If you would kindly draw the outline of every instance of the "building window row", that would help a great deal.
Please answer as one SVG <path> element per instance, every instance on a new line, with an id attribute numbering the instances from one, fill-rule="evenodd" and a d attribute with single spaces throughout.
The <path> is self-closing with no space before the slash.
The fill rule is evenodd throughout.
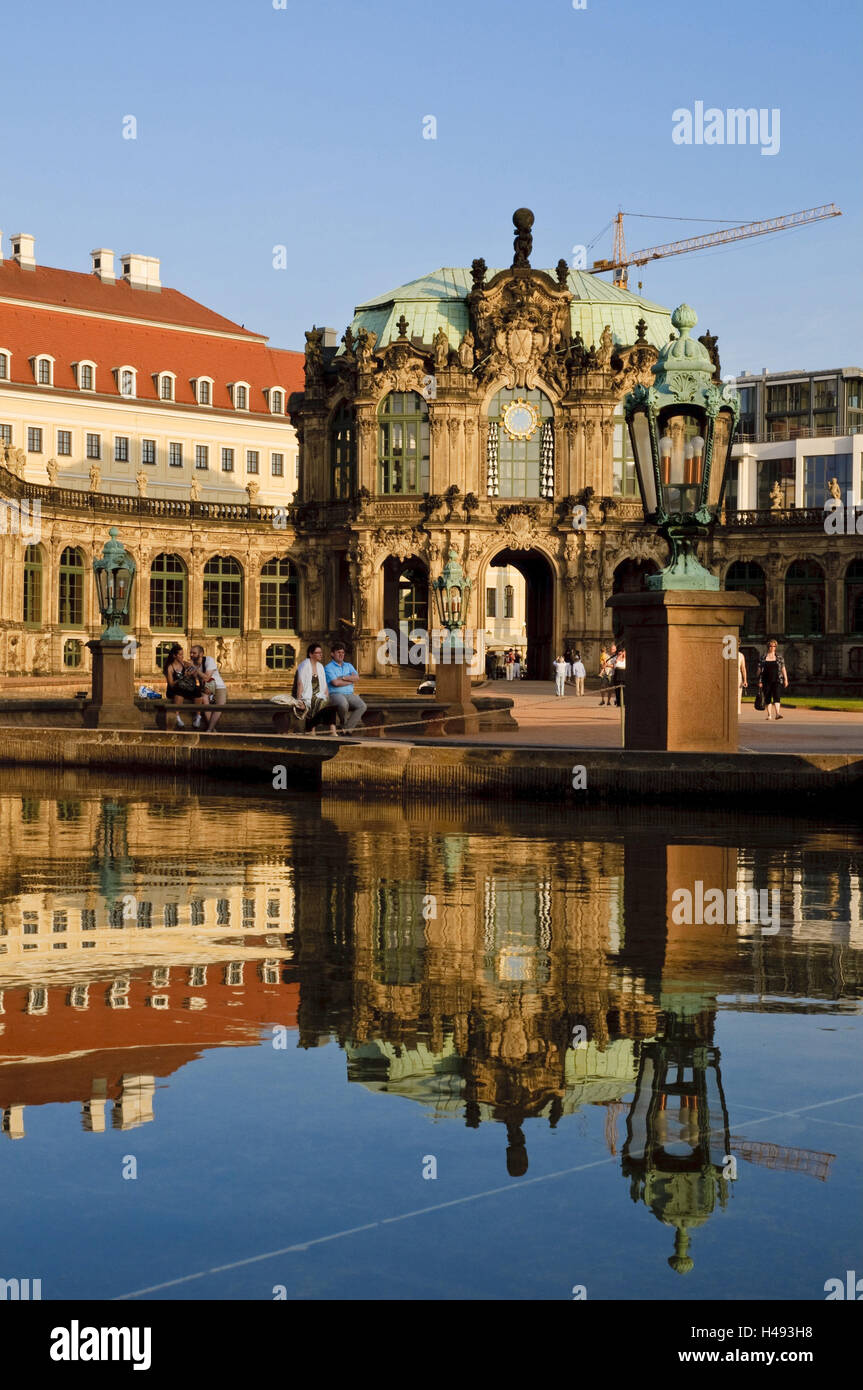
<path id="1" fill-rule="evenodd" d="M 36 384 L 49 387 L 56 386 L 55 366 L 57 361 L 52 355 L 43 353 L 30 358 L 30 367 Z M 128 365 L 122 365 L 112 369 L 110 374 L 120 395 L 130 398 L 137 397 L 137 369 Z M 98 367 L 94 361 L 82 360 L 71 365 L 78 390 L 94 393 L 97 388 Z M 158 398 L 166 402 L 174 402 L 177 398 L 177 373 L 166 370 L 152 374 Z M 189 379 L 195 401 L 200 406 L 212 406 L 215 402 L 215 381 L 207 375 Z M 253 388 L 247 380 L 227 384 L 228 397 L 235 410 L 249 411 Z M 281 415 L 285 414 L 286 392 L 281 386 L 271 386 L 262 390 L 270 414 Z M 10 381 L 12 354 L 4 348 L 0 353 L 0 381 Z"/>
<path id="2" fill-rule="evenodd" d="M 222 447 L 220 451 L 221 472 L 234 472 L 237 453 L 245 457 L 245 472 L 250 475 L 259 475 L 261 470 L 261 451 L 256 449 L 237 450 L 233 447 Z M 84 437 L 84 454 L 88 461 L 100 461 L 106 456 L 102 434 L 87 430 Z M 27 453 L 39 455 L 45 452 L 45 432 L 42 427 L 28 426 L 26 432 Z M 113 439 L 113 461 L 118 462 L 132 462 L 132 442 L 129 436 L 115 435 Z M 72 430 L 56 429 L 56 457 L 70 458 L 73 453 Z M 156 466 L 158 460 L 158 445 L 154 438 L 141 438 L 140 456 L 142 465 Z M 185 462 L 184 447 L 182 441 L 169 441 L 168 446 L 168 466 L 182 468 Z M 195 470 L 210 470 L 210 445 L 195 444 L 194 449 Z M 281 478 L 285 476 L 285 456 L 283 451 L 271 451 L 270 456 L 270 476 Z M 0 444 L 11 445 L 13 440 L 11 423 L 0 423 Z"/>
<path id="3" fill-rule="evenodd" d="M 244 570 L 233 556 L 217 555 L 206 561 L 203 571 L 204 629 L 209 633 L 240 633 L 242 629 Z M 184 632 L 188 622 L 188 572 L 184 561 L 177 554 L 161 553 L 152 560 L 149 577 L 149 626 L 153 631 Z M 259 625 L 263 632 L 298 632 L 299 623 L 297 569 L 287 556 L 271 558 L 262 565 L 259 580 Z M 58 572 L 57 624 L 66 629 L 84 626 L 85 581 L 88 574 L 84 553 L 79 547 L 67 546 L 62 551 Z M 44 595 L 43 551 L 40 545 L 30 544 L 24 552 L 23 622 L 29 627 L 43 627 Z M 73 668 L 82 664 L 81 643 L 69 638 L 64 651 L 64 665 Z M 274 669 L 283 669 L 279 662 L 294 662 L 294 651 L 273 655 Z"/>
<path id="4" fill-rule="evenodd" d="M 784 621 L 778 625 L 788 640 L 823 636 L 826 631 L 826 574 L 817 560 L 795 560 L 786 571 L 783 585 L 784 603 Z M 724 586 L 727 590 L 748 592 L 758 600 L 758 607 L 746 610 L 742 632 L 743 639 L 767 637 L 767 576 L 757 562 L 740 562 L 732 563 L 725 577 Z M 843 610 L 840 629 L 850 636 L 863 636 L 863 559 L 850 561 L 846 568 L 843 583 Z"/>

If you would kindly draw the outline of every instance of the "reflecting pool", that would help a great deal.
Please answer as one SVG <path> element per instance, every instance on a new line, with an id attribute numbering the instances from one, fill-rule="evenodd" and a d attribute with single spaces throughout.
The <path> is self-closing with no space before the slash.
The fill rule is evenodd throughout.
<path id="1" fill-rule="evenodd" d="M 860 1066 L 863 863 L 859 826 L 638 808 L 611 810 L 403 806 L 59 776 L 6 774 L 0 799 L 0 1167 L 6 1195 L 0 1221 L 0 1277 L 42 1279 L 42 1298 L 567 1299 L 824 1299 L 824 1282 L 859 1266 L 863 1083 Z"/>

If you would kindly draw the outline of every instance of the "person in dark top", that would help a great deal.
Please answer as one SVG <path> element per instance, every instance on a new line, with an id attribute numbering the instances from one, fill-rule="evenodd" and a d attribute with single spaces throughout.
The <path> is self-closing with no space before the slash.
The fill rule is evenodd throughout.
<path id="1" fill-rule="evenodd" d="M 625 646 L 622 642 L 618 645 L 616 658 L 612 678 L 612 685 L 614 689 L 615 703 L 618 708 L 621 704 L 625 687 L 626 665 L 626 651 Z"/>
<path id="2" fill-rule="evenodd" d="M 780 693 L 781 687 L 787 687 L 788 681 L 784 660 L 778 652 L 776 639 L 771 639 L 768 643 L 767 650 L 759 665 L 758 678 L 758 687 L 763 690 L 764 701 L 768 719 L 782 719 Z"/>
<path id="3" fill-rule="evenodd" d="M 191 663 L 184 660 L 182 644 L 173 643 L 163 667 L 167 687 L 165 699 L 177 706 L 185 701 L 196 704 L 203 704 L 205 699 L 202 682 L 198 678 Z M 184 728 L 185 724 L 177 711 L 175 728 Z"/>

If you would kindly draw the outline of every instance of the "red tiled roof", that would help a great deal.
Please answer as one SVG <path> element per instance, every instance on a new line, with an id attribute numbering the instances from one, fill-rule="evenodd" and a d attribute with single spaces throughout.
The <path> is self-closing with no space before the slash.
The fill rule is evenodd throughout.
<path id="1" fill-rule="evenodd" d="M 229 332 L 262 339 L 263 335 L 254 333 L 227 319 L 174 289 L 164 288 L 159 291 L 133 289 L 122 277 L 113 283 L 105 283 L 97 275 L 39 266 L 32 270 L 21 269 L 17 261 L 5 259 L 0 262 L 0 296 L 48 304 L 64 309 L 80 309 L 99 314 L 114 314 L 214 332 Z"/>
<path id="2" fill-rule="evenodd" d="M 263 389 L 278 385 L 288 395 L 304 389 L 304 354 L 270 347 L 260 338 L 250 337 L 248 341 L 227 339 L 202 332 L 185 332 L 104 318 L 88 318 L 62 312 L 0 303 L 0 351 L 11 352 L 10 382 L 35 385 L 30 358 L 45 354 L 54 358 L 54 389 L 78 391 L 73 363 L 90 360 L 96 364 L 96 395 L 121 395 L 113 369 L 126 366 L 137 369 L 135 400 L 159 400 L 155 373 L 175 373 L 175 401 L 179 404 L 196 405 L 191 380 L 203 376 L 213 378 L 212 404 L 216 409 L 233 410 L 228 383 L 247 382 L 250 387 L 249 407 L 252 412 L 269 413 Z M 155 299 L 151 292 L 132 292 Z"/>

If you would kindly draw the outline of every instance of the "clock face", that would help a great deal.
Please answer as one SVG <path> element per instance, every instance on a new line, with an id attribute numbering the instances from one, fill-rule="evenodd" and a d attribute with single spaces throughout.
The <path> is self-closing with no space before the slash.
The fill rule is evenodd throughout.
<path id="1" fill-rule="evenodd" d="M 530 438 L 538 427 L 539 421 L 538 412 L 534 406 L 525 400 L 516 400 L 509 403 L 506 407 L 503 414 L 503 425 L 508 436 L 513 439 L 526 440 Z"/>

